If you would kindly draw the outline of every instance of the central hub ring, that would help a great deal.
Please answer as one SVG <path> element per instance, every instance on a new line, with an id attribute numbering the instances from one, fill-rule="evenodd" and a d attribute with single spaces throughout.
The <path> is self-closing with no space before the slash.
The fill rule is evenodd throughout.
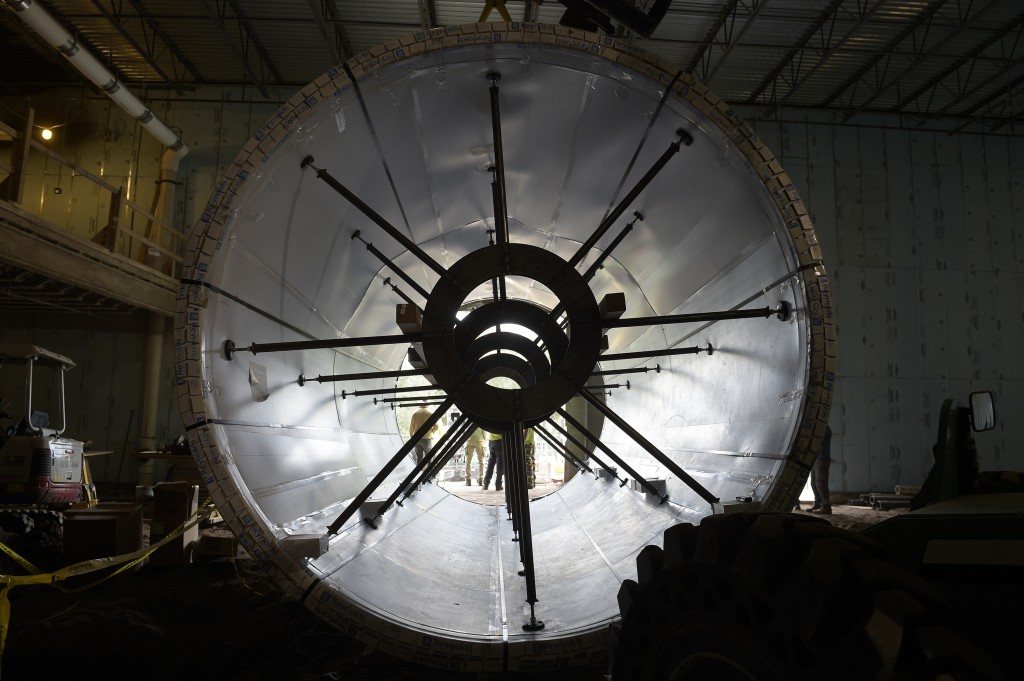
<path id="1" fill-rule="evenodd" d="M 504 246 L 492 245 L 468 254 L 453 265 L 432 289 L 423 313 L 423 357 L 438 385 L 451 397 L 464 413 L 470 414 L 478 424 L 493 432 L 508 432 L 517 420 L 530 427 L 542 421 L 575 396 L 590 376 L 599 358 L 602 327 L 597 301 L 584 278 L 557 255 L 538 247 L 520 243 L 509 243 Z M 527 320 L 526 326 L 544 340 L 550 355 L 550 369 L 546 365 L 532 384 L 517 390 L 506 390 L 487 385 L 485 378 L 495 372 L 479 372 L 475 366 L 480 357 L 468 350 L 480 337 L 481 332 L 498 324 L 519 324 L 518 318 Z M 553 293 L 565 310 L 568 320 L 568 334 L 552 332 L 552 326 L 557 327 L 549 312 L 531 303 L 519 300 L 495 301 L 478 308 L 460 323 L 456 317 L 469 293 L 482 284 L 500 276 L 522 276 L 541 283 Z"/>

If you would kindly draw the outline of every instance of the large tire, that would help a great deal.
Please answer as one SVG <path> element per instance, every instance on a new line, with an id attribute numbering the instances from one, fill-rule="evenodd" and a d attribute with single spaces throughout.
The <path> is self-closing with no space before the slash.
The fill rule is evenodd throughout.
<path id="1" fill-rule="evenodd" d="M 754 681 L 924 679 L 975 681 L 1004 678 L 988 657 L 936 622 L 941 599 L 928 583 L 885 562 L 883 547 L 857 533 L 836 529 L 823 519 L 780 513 L 738 513 L 705 517 L 699 527 L 688 524 L 677 525 L 664 532 L 664 549 L 649 545 L 637 557 L 638 581 L 625 580 L 618 595 L 622 620 L 613 643 L 612 676 L 613 681 Z"/>

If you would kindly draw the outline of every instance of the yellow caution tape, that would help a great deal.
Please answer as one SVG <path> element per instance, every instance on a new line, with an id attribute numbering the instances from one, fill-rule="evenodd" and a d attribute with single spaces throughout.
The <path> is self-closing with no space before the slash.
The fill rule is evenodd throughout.
<path id="1" fill-rule="evenodd" d="M 168 543 L 207 518 L 216 509 L 209 498 L 204 501 L 195 514 L 158 542 L 134 552 L 111 557 L 91 559 L 79 562 L 49 573 L 43 573 L 11 548 L 0 542 L 0 549 L 31 574 L 22 576 L 16 576 L 0 574 L 0 658 L 4 651 L 9 625 L 10 611 L 9 592 L 13 587 L 36 584 L 48 584 L 66 593 L 77 593 L 96 586 L 121 573 L 132 568 L 162 546 Z M 117 570 L 97 580 L 83 586 L 72 588 L 63 587 L 60 582 L 78 576 L 112 567 L 122 565 Z"/>

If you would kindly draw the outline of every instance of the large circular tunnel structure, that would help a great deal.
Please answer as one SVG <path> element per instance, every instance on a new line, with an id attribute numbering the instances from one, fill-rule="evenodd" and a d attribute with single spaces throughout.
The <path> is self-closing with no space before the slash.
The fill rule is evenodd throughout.
<path id="1" fill-rule="evenodd" d="M 439 29 L 385 44 L 330 71 L 290 100 L 251 138 L 219 183 L 190 241 L 176 324 L 178 397 L 190 444 L 208 490 L 240 542 L 288 593 L 339 629 L 381 650 L 434 666 L 471 671 L 527 670 L 594 662 L 604 657 L 621 581 L 636 578 L 636 555 L 678 522 L 698 522 L 725 503 L 749 499 L 767 509 L 788 509 L 802 487 L 825 430 L 835 367 L 835 331 L 827 281 L 810 219 L 784 170 L 751 130 L 706 87 L 665 60 L 617 39 L 555 26 L 512 23 Z M 422 478 L 476 426 L 505 435 L 508 504 L 490 507 L 462 499 Z M 592 451 L 582 470 L 556 492 L 529 502 L 523 472 L 524 427 L 561 446 L 570 432 Z M 459 413 L 418 468 L 389 399 L 404 394 L 395 381 L 414 374 L 437 388 L 434 415 Z M 488 384 L 495 375 L 513 380 L 514 390 Z"/>

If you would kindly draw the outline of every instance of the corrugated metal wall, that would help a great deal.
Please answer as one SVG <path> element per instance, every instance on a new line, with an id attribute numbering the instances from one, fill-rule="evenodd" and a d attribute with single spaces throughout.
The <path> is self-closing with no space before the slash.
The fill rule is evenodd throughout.
<path id="1" fill-rule="evenodd" d="M 832 281 L 840 335 L 839 373 L 831 423 L 834 432 L 831 488 L 845 492 L 890 490 L 896 483 L 920 484 L 930 468 L 940 406 L 948 396 L 965 405 L 970 391 L 991 390 L 995 392 L 998 425 L 994 431 L 975 434 L 983 470 L 1024 470 L 1022 407 L 1024 400 L 1024 316 L 1020 302 L 1024 286 L 1024 137 L 961 135 L 901 128 L 892 118 L 870 128 L 810 122 L 756 124 L 756 130 L 781 159 L 812 213 Z"/>

